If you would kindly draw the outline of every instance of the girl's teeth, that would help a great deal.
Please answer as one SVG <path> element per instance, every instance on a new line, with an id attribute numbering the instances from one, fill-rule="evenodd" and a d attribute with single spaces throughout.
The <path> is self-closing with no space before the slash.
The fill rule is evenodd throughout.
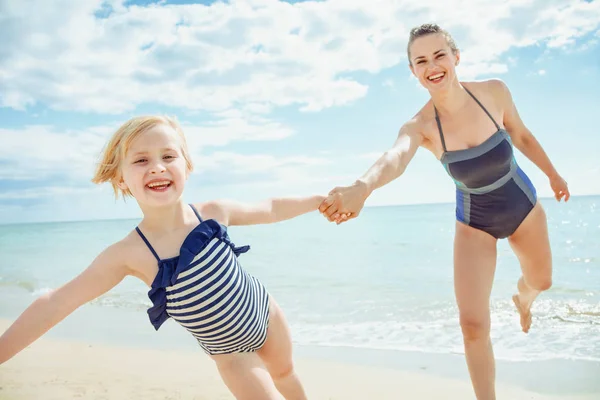
<path id="1" fill-rule="evenodd" d="M 148 184 L 148 187 L 160 187 L 168 185 L 170 183 L 165 181 L 166 182 L 160 182 Z"/>

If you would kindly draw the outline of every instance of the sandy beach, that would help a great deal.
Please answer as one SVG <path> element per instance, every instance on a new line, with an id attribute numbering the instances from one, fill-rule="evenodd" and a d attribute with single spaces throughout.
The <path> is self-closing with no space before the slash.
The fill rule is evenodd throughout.
<path id="1" fill-rule="evenodd" d="M 218 400 L 233 399 L 220 379 L 210 359 L 200 351 L 158 350 L 117 346 L 80 341 L 43 338 L 0 367 L 0 400 L 57 399 L 143 399 L 147 400 L 170 399 Z M 474 399 L 468 379 L 450 379 L 419 371 L 411 372 L 393 369 L 303 358 L 297 358 L 297 368 L 304 382 L 311 399 L 330 400 L 377 399 Z M 594 395 L 564 396 L 547 396 L 500 384 L 498 388 L 498 398 L 515 400 L 556 399 L 590 400 L 598 397 Z M 0 323 L 0 331 L 4 331 L 9 323 L 3 319 Z"/>

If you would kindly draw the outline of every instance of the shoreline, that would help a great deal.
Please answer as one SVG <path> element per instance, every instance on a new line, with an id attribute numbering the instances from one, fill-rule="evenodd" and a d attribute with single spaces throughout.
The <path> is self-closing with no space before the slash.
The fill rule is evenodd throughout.
<path id="1" fill-rule="evenodd" d="M 233 399 L 222 382 L 211 360 L 195 345 L 170 349 L 99 342 L 95 340 L 57 337 L 53 335 L 43 337 L 0 367 L 0 399 L 20 400 L 41 398 L 48 399 L 82 398 L 113 399 Z M 474 399 L 463 355 L 443 355 L 394 351 L 374 351 L 363 349 L 342 349 L 322 347 L 295 346 L 295 358 L 297 369 L 311 399 L 335 400 L 374 399 L 382 400 L 402 398 L 429 399 Z M 590 400 L 600 396 L 600 383 L 593 382 L 600 373 L 600 363 L 564 362 L 553 364 L 545 362 L 498 363 L 498 380 L 497 389 L 499 398 L 548 400 L 555 399 Z M 564 382 L 589 381 L 590 388 L 580 388 L 574 383 L 565 387 Z M 0 330 L 4 331 L 9 326 L 10 320 L 0 319 Z M 544 383 L 548 390 L 540 392 L 536 384 Z M 521 378 L 521 382 L 510 378 L 508 371 Z M 562 382 L 551 377 L 563 376 Z"/>

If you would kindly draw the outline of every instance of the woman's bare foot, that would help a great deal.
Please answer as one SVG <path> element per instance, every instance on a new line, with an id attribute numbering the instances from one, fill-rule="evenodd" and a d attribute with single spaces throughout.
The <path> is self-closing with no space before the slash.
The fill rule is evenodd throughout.
<path id="1" fill-rule="evenodd" d="M 523 332 L 528 333 L 531 326 L 532 321 L 532 317 L 530 309 L 531 305 L 527 306 L 522 303 L 518 294 L 514 294 L 512 299 L 520 315 L 520 322 Z"/>

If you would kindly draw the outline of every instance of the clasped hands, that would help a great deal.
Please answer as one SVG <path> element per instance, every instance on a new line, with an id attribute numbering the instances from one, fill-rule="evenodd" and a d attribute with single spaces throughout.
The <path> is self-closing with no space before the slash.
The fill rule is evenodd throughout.
<path id="1" fill-rule="evenodd" d="M 370 194 L 366 184 L 360 181 L 356 181 L 353 185 L 340 187 L 336 187 L 330 191 L 327 197 L 318 208 L 321 214 L 331 222 L 335 222 L 338 225 L 349 220 L 356 218 L 360 213 L 368 196 Z"/>

